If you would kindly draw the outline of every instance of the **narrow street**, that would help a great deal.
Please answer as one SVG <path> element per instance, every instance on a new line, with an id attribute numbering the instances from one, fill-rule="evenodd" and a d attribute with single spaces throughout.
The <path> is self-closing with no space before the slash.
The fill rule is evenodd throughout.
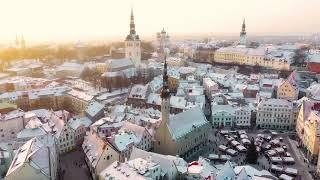
<path id="1" fill-rule="evenodd" d="M 299 171 L 300 177 L 297 178 L 300 178 L 302 180 L 314 180 L 309 172 L 310 168 L 308 168 L 308 166 L 304 161 L 304 157 L 302 153 L 297 147 L 294 141 L 292 140 L 287 136 L 286 137 L 285 135 L 284 140 L 290 147 L 293 153 L 292 154 L 296 161 L 297 167 Z"/>
<path id="2" fill-rule="evenodd" d="M 69 180 L 73 179 L 78 180 L 90 180 L 91 178 L 89 172 L 89 171 L 84 160 L 84 153 L 80 150 L 76 150 L 74 151 L 64 155 L 60 156 L 60 161 L 59 168 L 61 168 L 60 173 L 60 180 Z"/>

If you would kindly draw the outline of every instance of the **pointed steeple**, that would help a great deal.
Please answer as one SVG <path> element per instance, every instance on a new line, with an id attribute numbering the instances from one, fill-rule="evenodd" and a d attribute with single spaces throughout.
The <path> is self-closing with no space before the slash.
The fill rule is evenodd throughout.
<path id="1" fill-rule="evenodd" d="M 163 78 L 163 87 L 161 93 L 161 98 L 169 98 L 170 96 L 170 92 L 168 82 L 167 68 L 167 64 L 166 57 L 165 55 L 164 63 Z"/>
<path id="2" fill-rule="evenodd" d="M 243 20 L 242 29 L 244 32 L 246 27 L 245 22 L 245 18 Z"/>
<path id="3" fill-rule="evenodd" d="M 241 35 L 245 35 L 246 34 L 246 30 L 245 17 L 243 20 L 242 26 Z"/>
<path id="4" fill-rule="evenodd" d="M 130 23 L 130 33 L 131 35 L 135 35 L 136 34 L 135 29 L 134 16 L 133 12 L 133 8 L 131 8 L 131 12 Z"/>

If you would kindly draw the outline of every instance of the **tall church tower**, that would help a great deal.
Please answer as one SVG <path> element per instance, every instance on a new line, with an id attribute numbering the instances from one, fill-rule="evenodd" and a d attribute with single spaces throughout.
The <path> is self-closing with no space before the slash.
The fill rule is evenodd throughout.
<path id="1" fill-rule="evenodd" d="M 160 95 L 162 100 L 161 104 L 161 108 L 162 120 L 161 124 L 167 124 L 169 120 L 170 108 L 170 93 L 168 81 L 167 69 L 167 65 L 166 58 L 165 56 L 164 65 L 163 82 L 163 87 Z"/>
<path id="2" fill-rule="evenodd" d="M 140 64 L 141 60 L 141 43 L 139 37 L 136 33 L 135 28 L 134 17 L 133 13 L 133 9 L 131 9 L 130 28 L 129 35 L 127 35 L 125 42 L 125 58 L 131 59 L 135 65 L 136 66 L 138 66 Z"/>
<path id="3" fill-rule="evenodd" d="M 247 43 L 247 37 L 246 30 L 245 19 L 243 19 L 242 29 L 240 33 L 240 44 L 242 45 L 246 45 Z"/>
<path id="4" fill-rule="evenodd" d="M 170 137 L 170 133 L 168 130 L 167 124 L 169 123 L 170 107 L 170 92 L 168 82 L 167 67 L 166 56 L 164 62 L 163 81 L 163 87 L 160 95 L 162 100 L 161 105 L 161 118 L 162 118 L 161 122 L 159 126 L 156 130 L 155 135 L 156 142 L 154 148 L 155 152 L 163 154 L 165 154 L 169 151 L 167 145 L 169 145 Z"/>

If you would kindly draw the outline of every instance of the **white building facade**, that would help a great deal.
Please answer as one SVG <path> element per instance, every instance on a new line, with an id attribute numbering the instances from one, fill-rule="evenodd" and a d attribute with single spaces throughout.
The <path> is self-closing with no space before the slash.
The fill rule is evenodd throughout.
<path id="1" fill-rule="evenodd" d="M 274 129 L 285 130 L 291 130 L 295 128 L 296 121 L 293 117 L 293 105 L 290 101 L 282 99 L 269 99 L 260 102 L 257 107 L 256 126 L 262 128 Z"/>

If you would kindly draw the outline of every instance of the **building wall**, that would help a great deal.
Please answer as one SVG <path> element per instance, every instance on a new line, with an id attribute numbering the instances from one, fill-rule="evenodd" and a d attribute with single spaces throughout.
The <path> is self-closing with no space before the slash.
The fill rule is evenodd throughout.
<path id="1" fill-rule="evenodd" d="M 292 105 L 287 107 L 281 105 L 281 108 L 279 105 L 262 102 L 258 106 L 256 121 L 256 125 L 261 128 L 268 128 L 275 129 L 290 130 L 294 129 L 296 124 L 296 120 L 293 119 Z"/>
<path id="2" fill-rule="evenodd" d="M 142 136 L 142 137 L 141 141 L 137 147 L 140 149 L 147 151 L 151 150 L 153 148 L 152 144 L 153 146 L 152 141 L 152 136 L 146 131 L 148 130 L 145 130 Z"/>
<path id="3" fill-rule="evenodd" d="M 298 99 L 298 95 L 299 93 L 298 89 L 293 86 L 287 79 L 286 81 L 281 84 L 278 88 L 277 93 L 277 98 L 289 100 L 296 100 Z"/>
<path id="4" fill-rule="evenodd" d="M 95 172 L 95 177 L 100 174 L 103 170 L 115 161 L 120 161 L 119 153 L 115 150 L 110 145 L 106 145 L 102 154 L 98 161 L 97 165 L 94 172 Z"/>
<path id="5" fill-rule="evenodd" d="M 218 127 L 222 126 L 227 127 L 233 127 L 235 124 L 235 118 L 234 114 L 231 113 L 226 111 L 218 111 L 220 112 L 213 113 L 212 116 L 212 122 L 213 126 Z"/>
<path id="6" fill-rule="evenodd" d="M 215 49 L 200 48 L 196 50 L 194 54 L 194 58 L 193 56 L 195 62 L 199 62 L 212 63 L 214 62 Z"/>
<path id="7" fill-rule="evenodd" d="M 168 120 L 169 122 L 170 106 L 170 98 L 166 98 L 161 100 L 161 107 L 162 119 L 160 124 L 158 128 L 156 129 L 155 133 L 155 137 L 156 143 L 155 141 L 154 148 L 156 153 L 164 154 L 168 154 L 175 153 L 176 151 L 175 143 L 173 143 L 170 136 L 170 132 L 168 131 L 167 124 Z"/>
<path id="8" fill-rule="evenodd" d="M 75 135 L 74 133 L 74 137 L 75 145 L 81 145 L 84 139 L 84 137 L 86 134 L 87 128 L 84 126 L 82 125 L 75 130 L 74 131 Z"/>
<path id="9" fill-rule="evenodd" d="M 129 59 L 133 60 L 133 61 L 136 66 L 140 64 L 141 62 L 141 54 L 140 41 L 138 40 L 136 41 L 125 41 L 125 57 Z"/>
<path id="10" fill-rule="evenodd" d="M 64 109 L 65 109 L 70 112 L 77 114 L 83 113 L 87 107 L 89 103 L 89 101 L 85 101 L 82 99 L 80 99 L 71 95 L 70 96 L 69 94 L 65 96 L 64 103 Z"/>
<path id="11" fill-rule="evenodd" d="M 307 156 L 311 161 L 315 163 L 318 157 L 319 151 L 319 147 L 320 139 L 318 136 L 318 130 L 320 118 L 319 117 L 315 112 L 311 112 L 310 116 L 309 116 L 307 121 L 305 123 L 303 136 L 302 141 L 308 152 L 307 151 Z"/>
<path id="12" fill-rule="evenodd" d="M 72 150 L 76 147 L 75 135 L 75 131 L 72 129 L 67 125 L 65 125 L 58 139 L 58 149 L 60 154 L 62 154 L 68 152 Z"/>
<path id="13" fill-rule="evenodd" d="M 236 64 L 254 66 L 260 66 L 274 69 L 279 70 L 290 70 L 290 64 L 286 61 L 284 59 L 276 58 L 267 58 L 263 55 L 249 55 L 244 52 L 228 51 L 218 51 L 220 50 L 216 51 L 214 57 L 214 61 L 218 63 L 229 64 Z"/>
<path id="14" fill-rule="evenodd" d="M 304 110 L 305 106 L 303 102 L 299 112 L 296 125 L 296 131 L 299 138 L 300 139 L 302 139 L 303 138 L 304 124 L 305 119 L 304 118 L 305 114 L 304 116 Z"/>
<path id="15" fill-rule="evenodd" d="M 240 127 L 249 126 L 251 125 L 251 112 L 249 110 L 245 109 L 237 109 L 235 112 L 235 120 L 236 126 Z"/>
<path id="16" fill-rule="evenodd" d="M 244 64 L 246 57 L 245 55 L 239 52 L 234 52 L 230 51 L 228 52 L 216 51 L 214 55 L 214 61 L 218 63 L 231 64 L 237 63 L 238 64 Z"/>

